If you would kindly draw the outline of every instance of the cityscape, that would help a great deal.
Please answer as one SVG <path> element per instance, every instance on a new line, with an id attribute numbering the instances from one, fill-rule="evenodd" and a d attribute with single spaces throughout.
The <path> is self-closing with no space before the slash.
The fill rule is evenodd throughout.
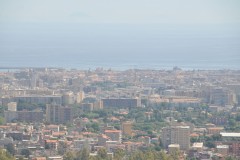
<path id="1" fill-rule="evenodd" d="M 183 70 L 175 66 L 172 70 L 147 70 L 131 69 L 123 71 L 99 68 L 92 70 L 70 70 L 54 68 L 29 68 L 14 70 L 2 71 L 0 80 L 1 110 L 0 145 L 16 158 L 23 159 L 43 160 L 48 159 L 149 159 L 238 159 L 240 155 L 240 70 Z"/>
<path id="2" fill-rule="evenodd" d="M 0 0 L 0 160 L 240 160 L 240 0 L 234 0 L 91 0 Z"/>

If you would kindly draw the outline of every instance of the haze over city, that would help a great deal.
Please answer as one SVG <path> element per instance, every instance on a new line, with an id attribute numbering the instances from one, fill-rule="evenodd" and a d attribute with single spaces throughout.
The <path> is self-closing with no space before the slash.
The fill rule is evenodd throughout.
<path id="1" fill-rule="evenodd" d="M 0 0 L 0 160 L 240 160 L 240 0 L 123 0 L 119 1 L 107 0 Z"/>

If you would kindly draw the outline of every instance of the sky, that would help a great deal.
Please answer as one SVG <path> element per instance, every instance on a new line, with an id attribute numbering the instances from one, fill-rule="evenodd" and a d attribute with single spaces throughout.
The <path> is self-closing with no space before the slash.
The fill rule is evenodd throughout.
<path id="1" fill-rule="evenodd" d="M 113 0 L 0 0 L 0 66 L 30 66 L 34 65 L 39 66 L 47 65 L 56 66 L 67 66 L 71 64 L 74 67 L 81 64 L 89 65 L 94 63 L 99 65 L 108 64 L 110 67 L 114 63 L 121 65 L 126 63 L 139 65 L 145 62 L 145 65 L 160 64 L 183 65 L 209 65 L 214 64 L 228 68 L 240 68 L 240 0 L 119 0 L 121 1 Z M 44 60 L 44 63 L 39 61 L 39 59 Z"/>
<path id="2" fill-rule="evenodd" d="M 200 24 L 231 23 L 235 24 L 240 22 L 240 0 L 164 0 L 123 0 L 119 1 L 115 0 L 41 0 L 0 0 L 0 21 L 4 23 L 15 22 L 26 23 L 30 22 L 37 23 L 71 23 L 69 22 L 78 23 L 119 23 L 136 24 L 140 23 L 144 24 L 155 23 L 178 24 L 190 24 L 195 23 Z"/>

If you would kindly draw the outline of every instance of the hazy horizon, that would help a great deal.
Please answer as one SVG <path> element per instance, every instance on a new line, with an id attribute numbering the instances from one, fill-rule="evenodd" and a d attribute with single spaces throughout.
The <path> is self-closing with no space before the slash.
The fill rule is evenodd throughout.
<path id="1" fill-rule="evenodd" d="M 179 1 L 175 0 L 169 1 L 135 1 L 137 0 L 129 1 L 114 2 L 109 0 L 101 1 L 61 1 L 36 1 L 24 0 L 20 1 L 12 0 L 7 1 L 3 0 L 0 3 L 0 66 L 53 67 L 82 68 L 97 67 L 118 68 L 124 66 L 127 68 L 132 67 L 156 68 L 178 66 L 184 68 L 197 68 L 240 69 L 240 2 L 236 0 L 191 1 L 187 0 Z"/>

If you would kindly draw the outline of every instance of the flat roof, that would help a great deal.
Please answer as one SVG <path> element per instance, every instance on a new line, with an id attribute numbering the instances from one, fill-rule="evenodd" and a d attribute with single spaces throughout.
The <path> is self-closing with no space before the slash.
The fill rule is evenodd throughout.
<path id="1" fill-rule="evenodd" d="M 33 98 L 46 97 L 58 97 L 58 98 L 63 96 L 59 95 L 23 95 L 21 96 L 16 96 L 13 98 L 31 98 L 29 97 Z"/>
<path id="2" fill-rule="evenodd" d="M 120 133 L 122 131 L 120 130 L 105 130 L 105 133 Z"/>
<path id="3" fill-rule="evenodd" d="M 199 143 L 193 143 L 193 146 L 191 147 L 196 148 L 202 148 L 203 147 L 203 143 L 201 142 Z"/>
<path id="4" fill-rule="evenodd" d="M 167 146 L 171 148 L 172 147 L 180 147 L 180 145 L 178 144 L 171 144 Z"/>
<path id="5" fill-rule="evenodd" d="M 239 137 L 240 139 L 240 133 L 232 132 L 231 133 L 221 132 L 221 134 L 220 132 L 221 136 L 226 137 Z"/>
<path id="6" fill-rule="evenodd" d="M 226 149 L 230 147 L 227 145 L 217 145 L 216 148 L 222 149 Z"/>
<path id="7" fill-rule="evenodd" d="M 191 127 L 189 126 L 172 126 L 178 128 L 182 128 L 187 129 Z"/>

